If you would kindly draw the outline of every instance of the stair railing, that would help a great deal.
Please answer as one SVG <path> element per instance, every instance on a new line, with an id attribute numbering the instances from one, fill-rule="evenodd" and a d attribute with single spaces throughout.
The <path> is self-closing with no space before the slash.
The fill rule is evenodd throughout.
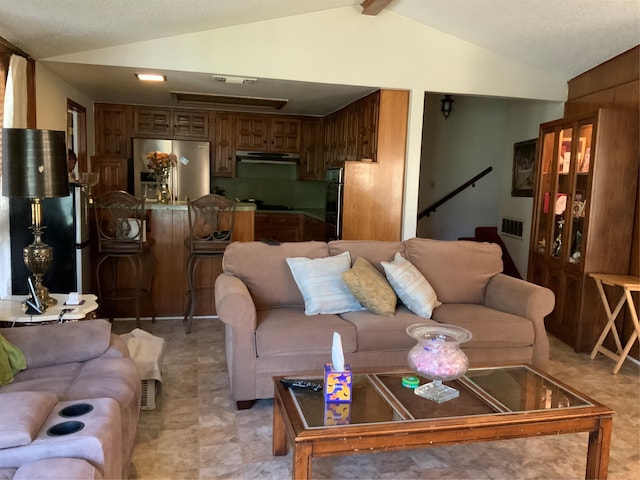
<path id="1" fill-rule="evenodd" d="M 439 200 L 428 207 L 417 215 L 417 219 L 419 220 L 426 216 L 430 216 L 430 214 L 434 212 L 443 204 L 463 191 L 470 186 L 475 187 L 475 182 L 485 176 L 492 171 L 492 167 L 490 166 L 448 194 L 443 197 Z"/>

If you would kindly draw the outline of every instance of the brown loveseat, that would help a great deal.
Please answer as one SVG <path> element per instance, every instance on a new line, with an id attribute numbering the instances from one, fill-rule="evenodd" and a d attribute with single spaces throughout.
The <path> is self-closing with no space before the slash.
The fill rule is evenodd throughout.
<path id="1" fill-rule="evenodd" d="M 552 311 L 555 299 L 551 290 L 502 274 L 501 248 L 494 244 L 465 241 L 442 241 L 414 238 L 402 242 L 360 241 L 301 242 L 272 245 L 260 242 L 235 242 L 228 247 L 223 258 L 223 274 L 218 277 L 215 286 L 216 307 L 220 319 L 225 325 L 226 354 L 231 386 L 238 408 L 250 407 L 254 399 L 273 397 L 272 376 L 316 372 L 321 375 L 323 363 L 330 361 L 333 331 L 341 334 L 346 361 L 355 370 L 360 368 L 407 367 L 407 351 L 416 343 L 404 330 L 411 324 L 437 322 L 461 326 L 473 332 L 473 339 L 462 346 L 472 366 L 525 363 L 544 368 L 549 356 L 549 345 L 543 318 Z M 398 251 L 418 269 L 434 289 L 442 305 L 434 309 L 431 320 L 418 316 L 399 303 L 393 316 L 377 315 L 366 310 L 335 314 L 305 315 L 303 298 L 285 259 L 289 257 L 319 258 L 340 254 L 349 251 L 352 263 L 362 256 L 383 273 L 380 261 L 391 262 Z"/>

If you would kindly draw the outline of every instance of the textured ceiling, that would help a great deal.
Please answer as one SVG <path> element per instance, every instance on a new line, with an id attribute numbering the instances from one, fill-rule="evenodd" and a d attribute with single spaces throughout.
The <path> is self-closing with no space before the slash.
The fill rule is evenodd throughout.
<path id="1" fill-rule="evenodd" d="M 412 20 L 458 37 L 541 70 L 556 73 L 567 80 L 640 43 L 640 0 L 392 0 L 387 9 Z M 349 6 L 361 12 L 360 0 L 108 0 L 0 0 L 0 35 L 35 58 L 42 59 L 70 53 L 158 38 Z M 89 77 L 88 72 L 73 72 Z M 351 92 L 359 97 L 362 91 Z"/>

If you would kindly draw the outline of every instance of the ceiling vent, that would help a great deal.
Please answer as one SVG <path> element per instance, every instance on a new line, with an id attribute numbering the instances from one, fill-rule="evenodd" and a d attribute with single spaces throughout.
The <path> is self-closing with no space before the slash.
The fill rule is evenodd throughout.
<path id="1" fill-rule="evenodd" d="M 170 93 L 172 98 L 175 103 L 203 104 L 231 107 L 240 107 L 279 110 L 288 103 L 288 99 L 267 98 L 259 97 L 239 96 L 215 94 L 183 92 L 172 91 Z"/>
<path id="2" fill-rule="evenodd" d="M 222 83 L 237 84 L 255 84 L 258 80 L 255 78 L 242 77 L 232 76 L 224 76 L 212 75 L 214 80 Z"/>

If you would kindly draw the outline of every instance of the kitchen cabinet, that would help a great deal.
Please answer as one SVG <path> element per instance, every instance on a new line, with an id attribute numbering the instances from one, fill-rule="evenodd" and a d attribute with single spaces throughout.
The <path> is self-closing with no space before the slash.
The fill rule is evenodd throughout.
<path id="1" fill-rule="evenodd" d="M 326 171 L 323 150 L 323 143 L 322 120 L 318 119 L 304 119 L 302 122 L 302 139 L 299 175 L 299 180 L 324 180 Z"/>
<path id="2" fill-rule="evenodd" d="M 378 91 L 365 97 L 357 102 L 358 114 L 358 135 L 357 156 L 356 160 L 369 159 L 375 161 L 377 152 L 378 121 L 379 117 L 380 97 L 380 92 Z"/>
<path id="3" fill-rule="evenodd" d="M 299 153 L 301 144 L 301 120 L 297 118 L 277 117 L 254 115 L 236 115 L 236 146 L 237 150 L 258 151 L 289 153 Z"/>
<path id="4" fill-rule="evenodd" d="M 133 114 L 133 129 L 134 137 L 170 138 L 172 134 L 172 110 L 167 108 L 138 107 L 134 107 Z"/>
<path id="5" fill-rule="evenodd" d="M 209 134 L 209 119 L 208 112 L 204 111 L 188 110 L 174 110 L 172 121 L 173 137 L 182 137 L 190 139 L 208 140 Z"/>
<path id="6" fill-rule="evenodd" d="M 109 191 L 116 190 L 128 191 L 128 161 L 127 157 L 110 155 L 91 156 L 91 161 L 90 170 L 98 173 L 99 177 L 97 186 L 92 187 L 91 192 L 93 196 L 98 196 Z"/>
<path id="7" fill-rule="evenodd" d="M 220 177 L 235 177 L 236 171 L 236 163 L 234 138 L 235 116 L 225 112 L 215 113 L 214 125 L 213 176 Z"/>
<path id="8" fill-rule="evenodd" d="M 303 241 L 327 241 L 327 225 L 324 221 L 305 215 L 304 218 L 304 230 Z"/>
<path id="9" fill-rule="evenodd" d="M 304 227 L 304 215 L 299 213 L 284 213 L 262 212 L 256 212 L 255 217 L 254 235 L 256 240 L 273 240 L 281 242 L 303 241 L 304 237 L 303 231 Z"/>
<path id="10" fill-rule="evenodd" d="M 97 155 L 112 155 L 129 156 L 130 142 L 130 122 L 131 114 L 130 107 L 124 105 L 97 103 L 95 106 L 94 119 L 95 117 L 95 151 Z"/>
<path id="11" fill-rule="evenodd" d="M 551 289 L 556 297 L 555 309 L 546 319 L 545 324 L 548 331 L 581 352 L 590 351 L 605 323 L 605 316 L 599 313 L 599 297 L 595 283 L 587 274 L 591 272 L 627 274 L 630 262 L 633 230 L 633 211 L 638 178 L 638 146 L 631 140 L 638 128 L 637 117 L 625 110 L 603 109 L 542 124 L 538 141 L 537 164 L 532 231 L 529 256 L 528 280 Z"/>

